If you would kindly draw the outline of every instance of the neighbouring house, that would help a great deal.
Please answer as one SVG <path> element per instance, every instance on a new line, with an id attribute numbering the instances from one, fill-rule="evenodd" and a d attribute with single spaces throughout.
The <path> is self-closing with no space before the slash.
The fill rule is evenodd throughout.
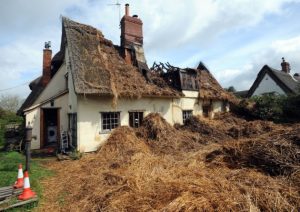
<path id="1" fill-rule="evenodd" d="M 182 69 L 173 67 L 167 71 L 148 68 L 143 48 L 142 21 L 135 15 L 129 16 L 129 4 L 125 5 L 125 14 L 121 20 L 121 46 L 114 45 L 111 41 L 106 39 L 100 31 L 91 26 L 81 24 L 64 17 L 62 19 L 62 31 L 60 51 L 52 58 L 52 53 L 49 43 L 46 43 L 43 53 L 43 75 L 31 82 L 29 86 L 32 91 L 20 109 L 18 114 L 24 114 L 26 125 L 33 127 L 32 149 L 44 148 L 48 146 L 54 146 L 64 149 L 66 132 L 69 138 L 68 146 L 83 152 L 95 151 L 107 138 L 112 130 L 120 125 L 124 126 L 137 127 L 141 124 L 143 117 L 152 112 L 160 113 L 170 124 L 182 123 L 192 115 L 202 115 L 213 117 L 214 113 L 229 110 L 228 102 L 232 100 L 231 94 L 225 92 L 202 62 L 196 69 Z"/>
<path id="2" fill-rule="evenodd" d="M 256 96 L 266 94 L 272 94 L 285 95 L 296 94 L 300 92 L 300 78 L 298 72 L 291 76 L 290 69 L 291 71 L 290 64 L 283 59 L 282 57 L 281 70 L 277 70 L 266 65 L 260 70 L 253 84 L 249 90 L 247 96 L 248 97 Z"/>
<path id="3" fill-rule="evenodd" d="M 233 93 L 236 97 L 241 98 L 246 98 L 248 94 L 248 91 L 250 90 L 243 90 L 241 91 L 237 91 Z"/>

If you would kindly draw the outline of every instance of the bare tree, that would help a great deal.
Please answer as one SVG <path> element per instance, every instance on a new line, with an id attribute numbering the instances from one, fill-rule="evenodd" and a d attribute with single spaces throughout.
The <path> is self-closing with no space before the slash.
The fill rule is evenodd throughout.
<path id="1" fill-rule="evenodd" d="M 1 95 L 0 100 L 0 107 L 3 109 L 8 111 L 15 112 L 19 109 L 21 102 L 21 100 L 19 96 L 15 95 Z"/>

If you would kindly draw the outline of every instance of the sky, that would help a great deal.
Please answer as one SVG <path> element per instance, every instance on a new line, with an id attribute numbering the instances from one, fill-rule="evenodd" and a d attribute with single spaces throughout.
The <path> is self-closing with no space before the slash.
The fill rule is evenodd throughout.
<path id="1" fill-rule="evenodd" d="M 24 99 L 30 92 L 28 83 L 42 74 L 42 54 L 45 41 L 51 41 L 52 45 L 53 55 L 59 50 L 61 38 L 61 16 L 65 16 L 75 21 L 93 26 L 102 31 L 105 37 L 115 44 L 120 44 L 119 11 L 123 17 L 125 3 L 130 3 L 130 15 L 136 14 L 143 20 L 144 48 L 146 57 L 149 67 L 155 62 L 168 62 L 175 66 L 184 67 L 196 67 L 201 60 L 205 64 L 223 87 L 233 86 L 238 90 L 245 90 L 249 89 L 263 65 L 267 64 L 276 69 L 281 69 L 280 63 L 283 56 L 291 65 L 292 73 L 300 72 L 300 0 L 157 0 L 119 0 L 121 5 L 120 10 L 116 5 L 117 0 L 0 0 L 0 95 L 17 95 Z"/>

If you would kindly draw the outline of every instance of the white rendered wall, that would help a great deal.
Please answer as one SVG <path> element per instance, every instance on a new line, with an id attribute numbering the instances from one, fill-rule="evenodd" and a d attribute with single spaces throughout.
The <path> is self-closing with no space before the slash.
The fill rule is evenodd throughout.
<path id="1" fill-rule="evenodd" d="M 278 94 L 282 94 L 285 95 L 285 93 L 276 83 L 270 76 L 266 73 L 262 80 L 254 92 L 252 96 L 261 95 L 265 93 L 269 93 L 274 92 Z"/>
<path id="2" fill-rule="evenodd" d="M 50 81 L 47 85 L 46 87 L 34 103 L 35 104 L 39 103 L 48 99 L 60 93 L 65 90 L 66 90 L 66 80 L 65 76 L 66 72 L 66 66 L 64 62 L 57 72 Z"/>
<path id="3" fill-rule="evenodd" d="M 116 108 L 112 108 L 112 98 L 106 97 L 90 97 L 78 96 L 77 115 L 77 129 L 78 147 L 81 152 L 87 152 L 94 151 L 101 145 L 102 145 L 109 135 L 109 132 L 103 132 L 101 128 L 101 124 L 100 120 L 101 116 L 101 112 L 120 112 L 120 118 L 121 126 L 129 126 L 129 111 L 143 111 L 145 116 L 152 112 L 157 112 L 161 114 L 169 123 L 173 123 L 172 116 L 172 99 L 160 98 L 152 98 L 130 99 L 120 99 L 118 100 Z"/>
<path id="4" fill-rule="evenodd" d="M 37 108 L 35 109 L 25 113 L 25 121 L 27 128 L 28 126 L 32 127 L 32 134 L 31 149 L 39 149 L 40 147 L 40 108 Z"/>
<path id="5" fill-rule="evenodd" d="M 172 109 L 173 115 L 172 125 L 174 123 L 183 124 L 183 120 L 182 111 L 185 110 L 191 110 L 193 111 L 193 115 L 202 115 L 202 102 L 198 97 L 199 93 L 196 91 L 183 91 L 185 97 L 178 99 L 173 99 Z"/>
<path id="6" fill-rule="evenodd" d="M 32 133 L 33 138 L 32 141 L 31 145 L 31 149 L 37 149 L 41 148 L 40 143 L 40 123 L 41 119 L 40 114 L 41 108 L 58 108 L 60 115 L 60 126 L 57 127 L 59 127 L 61 132 L 64 131 L 68 130 L 68 117 L 67 113 L 68 107 L 68 94 L 59 97 L 55 99 L 54 100 L 54 106 L 50 106 L 50 102 L 41 106 L 42 107 L 37 107 L 25 113 L 26 126 L 30 126 L 29 125 L 33 128 Z"/>

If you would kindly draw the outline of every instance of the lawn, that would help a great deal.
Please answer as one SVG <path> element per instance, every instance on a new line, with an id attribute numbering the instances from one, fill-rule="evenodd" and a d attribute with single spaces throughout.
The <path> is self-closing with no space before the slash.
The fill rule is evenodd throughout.
<path id="1" fill-rule="evenodd" d="M 0 187 L 8 186 L 13 185 L 17 178 L 18 166 L 19 162 L 23 164 L 23 171 L 25 168 L 25 159 L 24 155 L 17 152 L 0 152 Z M 30 181 L 31 188 L 37 193 L 39 198 L 42 198 L 42 195 L 43 189 L 40 183 L 41 179 L 52 175 L 53 173 L 45 168 L 42 164 L 46 162 L 49 159 L 32 159 L 29 173 Z"/>

